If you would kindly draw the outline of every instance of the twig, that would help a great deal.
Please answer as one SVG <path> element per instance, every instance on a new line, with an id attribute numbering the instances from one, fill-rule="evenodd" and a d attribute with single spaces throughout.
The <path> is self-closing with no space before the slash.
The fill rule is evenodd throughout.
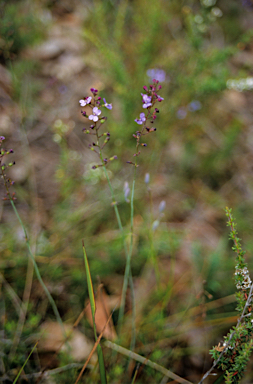
<path id="1" fill-rule="evenodd" d="M 87 360 L 83 366 L 83 367 L 76 381 L 75 380 L 75 384 L 77 384 L 81 378 L 81 377 L 89 362 L 98 345 L 99 344 L 104 332 L 112 317 L 113 312 L 112 312 L 107 321 L 102 331 L 96 341 L 87 359 Z"/>
<path id="2" fill-rule="evenodd" d="M 157 371 L 161 372 L 163 375 L 172 379 L 179 383 L 186 384 L 192 384 L 190 381 L 186 380 L 175 374 L 169 370 L 158 364 L 153 362 L 150 360 L 142 356 L 112 342 L 107 340 L 104 344 L 105 346 L 114 350 L 137 361 L 154 369 Z"/>
<path id="3" fill-rule="evenodd" d="M 39 372 L 28 374 L 22 375 L 21 374 L 20 379 L 30 380 L 28 379 L 38 378 L 43 374 L 43 378 L 53 375 L 66 371 L 70 369 L 76 368 L 80 368 L 84 365 L 80 363 L 70 363 L 68 365 L 43 372 Z M 9 381 L 10 381 L 10 378 L 6 375 L 0 378 L 0 382 Z"/>

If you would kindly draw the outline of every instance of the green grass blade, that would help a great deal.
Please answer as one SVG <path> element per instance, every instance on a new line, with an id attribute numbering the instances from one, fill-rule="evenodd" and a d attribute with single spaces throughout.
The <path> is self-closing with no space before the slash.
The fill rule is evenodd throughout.
<path id="1" fill-rule="evenodd" d="M 13 384 L 15 384 L 17 381 L 20 375 L 28 361 L 31 355 L 35 349 L 38 343 L 38 341 L 37 341 L 30 353 L 23 365 L 17 375 L 14 381 L 13 380 Z"/>
<path id="2" fill-rule="evenodd" d="M 42 278 L 37 264 L 35 258 L 31 249 L 30 244 L 26 230 L 26 229 L 20 216 L 12 199 L 10 199 L 11 204 L 18 220 L 23 230 L 25 238 L 26 245 L 29 253 L 29 255 L 33 262 L 36 275 L 44 291 L 51 305 L 54 312 L 56 318 L 58 322 L 61 326 L 63 331 L 64 336 L 66 337 L 66 335 L 62 320 L 54 300 L 46 286 Z"/>
<path id="3" fill-rule="evenodd" d="M 92 281 L 90 271 L 86 250 L 84 245 L 84 241 L 82 239 L 82 242 L 84 258 L 85 267 L 87 279 L 88 291 L 90 301 L 92 317 L 93 321 L 94 333 L 95 339 L 97 342 L 97 334 L 96 330 L 95 317 L 96 307 L 94 293 Z M 97 349 L 99 365 L 100 370 L 101 382 L 103 384 L 107 384 L 106 374 L 102 349 L 100 344 L 98 344 Z"/>
<path id="4" fill-rule="evenodd" d="M 137 368 L 136 368 L 134 376 L 132 381 L 131 384 L 134 384 L 136 379 L 137 375 L 140 365 L 140 362 L 137 366 Z"/>

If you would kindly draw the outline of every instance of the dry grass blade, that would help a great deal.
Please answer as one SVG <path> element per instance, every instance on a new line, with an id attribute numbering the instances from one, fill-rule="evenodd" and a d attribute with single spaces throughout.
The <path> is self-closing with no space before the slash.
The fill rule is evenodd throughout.
<path id="1" fill-rule="evenodd" d="M 5 288 L 10 298 L 17 313 L 20 314 L 23 310 L 22 306 L 22 302 L 16 293 L 8 282 L 7 282 L 2 273 L 0 273 L 0 282 Z"/>
<path id="2" fill-rule="evenodd" d="M 153 362 L 150 360 L 127 349 L 109 341 L 105 341 L 105 346 L 112 349 L 143 364 L 148 366 L 160 372 L 165 376 L 170 378 L 179 383 L 186 384 L 192 384 L 191 382 L 185 379 L 184 379 L 158 364 Z"/>
<path id="3" fill-rule="evenodd" d="M 81 378 L 83 374 L 83 373 L 87 366 L 90 360 L 98 345 L 99 344 L 104 332 L 110 321 L 112 317 L 113 312 L 112 312 L 107 321 L 102 331 L 96 341 L 85 363 L 76 381 L 75 380 L 75 384 L 77 384 Z"/>

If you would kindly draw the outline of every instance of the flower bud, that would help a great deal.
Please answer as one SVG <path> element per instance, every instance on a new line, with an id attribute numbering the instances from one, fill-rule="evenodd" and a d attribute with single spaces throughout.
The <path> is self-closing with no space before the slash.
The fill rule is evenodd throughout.
<path id="1" fill-rule="evenodd" d="M 164 210 L 166 206 L 166 202 L 164 200 L 160 202 L 159 207 L 159 211 L 161 214 Z"/>
<path id="2" fill-rule="evenodd" d="M 155 231 L 158 227 L 160 222 L 158 221 L 160 220 L 155 220 L 152 225 L 152 230 Z"/>
<path id="3" fill-rule="evenodd" d="M 149 184 L 150 180 L 150 175 L 151 174 L 147 173 L 146 172 L 144 180 L 146 184 Z"/>

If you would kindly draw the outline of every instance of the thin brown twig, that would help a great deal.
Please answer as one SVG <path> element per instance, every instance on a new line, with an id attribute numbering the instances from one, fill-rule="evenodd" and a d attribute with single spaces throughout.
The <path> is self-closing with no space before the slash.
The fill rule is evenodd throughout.
<path id="1" fill-rule="evenodd" d="M 112 312 L 109 317 L 103 329 L 93 347 L 83 367 L 76 381 L 75 380 L 75 384 L 77 384 L 81 378 L 83 374 L 83 373 L 87 366 L 90 360 L 98 345 L 102 337 L 104 332 L 112 317 L 113 311 Z"/>

